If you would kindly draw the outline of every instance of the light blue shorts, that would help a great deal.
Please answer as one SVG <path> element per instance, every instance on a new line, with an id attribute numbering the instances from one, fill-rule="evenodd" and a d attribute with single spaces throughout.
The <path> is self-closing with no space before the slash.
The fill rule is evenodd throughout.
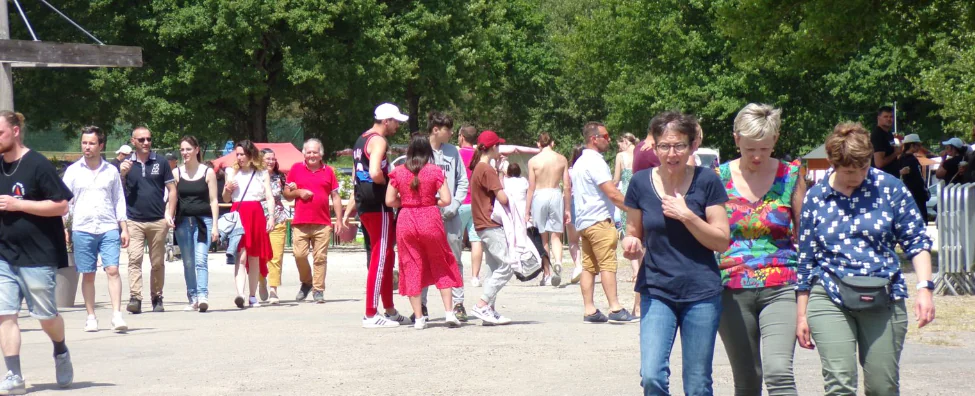
<path id="1" fill-rule="evenodd" d="M 99 256 L 101 257 L 103 270 L 105 268 L 119 265 L 121 244 L 120 235 L 119 230 L 113 230 L 102 234 L 93 234 L 77 231 L 72 231 L 72 239 L 74 250 L 75 269 L 80 273 L 93 273 L 97 271 L 97 265 Z"/>
<path id="2" fill-rule="evenodd" d="M 28 310 L 31 316 L 40 320 L 54 319 L 58 314 L 55 297 L 56 275 L 56 268 L 52 266 L 34 267 L 20 267 L 11 265 L 4 260 L 0 259 L 0 315 L 17 315 L 20 311 L 22 301 L 26 300 Z"/>
<path id="3" fill-rule="evenodd" d="M 463 204 L 459 207 L 458 214 L 462 223 L 462 230 L 466 229 L 468 236 L 468 240 L 471 242 L 480 242 L 481 240 L 478 236 L 474 228 L 472 219 L 471 204 Z"/>

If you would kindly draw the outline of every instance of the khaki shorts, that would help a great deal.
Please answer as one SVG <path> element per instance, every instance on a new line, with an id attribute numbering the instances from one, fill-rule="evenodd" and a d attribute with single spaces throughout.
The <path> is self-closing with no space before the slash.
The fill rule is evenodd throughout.
<path id="1" fill-rule="evenodd" d="M 590 273 L 596 274 L 603 271 L 616 272 L 617 268 L 616 252 L 618 241 L 618 236 L 617 231 L 612 221 L 608 219 L 591 226 L 579 232 L 581 239 L 581 244 L 583 255 L 582 265 L 584 270 Z"/>

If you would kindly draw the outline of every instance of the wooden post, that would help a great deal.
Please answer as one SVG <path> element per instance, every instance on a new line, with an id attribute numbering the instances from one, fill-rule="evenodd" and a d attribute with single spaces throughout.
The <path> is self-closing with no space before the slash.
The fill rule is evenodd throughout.
<path id="1" fill-rule="evenodd" d="M 14 110 L 13 93 L 12 72 L 10 63 L 0 62 L 0 109 Z M 0 40 L 9 40 L 10 36 L 9 28 L 8 0 L 0 0 Z"/>

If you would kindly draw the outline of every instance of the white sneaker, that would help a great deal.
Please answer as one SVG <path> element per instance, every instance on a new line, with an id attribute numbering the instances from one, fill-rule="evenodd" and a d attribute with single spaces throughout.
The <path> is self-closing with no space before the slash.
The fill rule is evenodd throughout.
<path id="1" fill-rule="evenodd" d="M 85 332 L 97 332 L 98 330 L 98 323 L 96 317 L 93 315 L 89 315 L 87 318 L 84 329 Z"/>
<path id="2" fill-rule="evenodd" d="M 385 318 L 403 325 L 407 325 L 413 322 L 409 318 L 402 315 L 397 311 L 394 315 L 384 314 Z M 429 318 L 424 316 L 423 318 Z"/>
<path id="3" fill-rule="evenodd" d="M 417 318 L 414 324 L 414 329 L 418 330 L 422 330 L 427 328 L 427 322 L 428 318 L 426 317 L 419 317 L 421 318 Z"/>
<path id="4" fill-rule="evenodd" d="M 449 328 L 456 328 L 461 326 L 461 324 L 459 320 L 456 316 L 452 311 L 449 311 L 445 313 L 445 321 Z"/>
<path id="5" fill-rule="evenodd" d="M 574 283 L 579 283 L 583 270 L 581 265 L 577 265 L 573 271 L 571 283 L 576 284 Z"/>
<path id="6" fill-rule="evenodd" d="M 374 328 L 392 328 L 400 326 L 399 322 L 390 320 L 383 315 L 378 314 L 370 318 L 364 317 L 362 322 L 363 328 L 371 329 Z"/>
<path id="7" fill-rule="evenodd" d="M 471 285 L 475 287 L 480 287 L 482 286 L 479 277 L 472 277 L 471 280 Z"/>
<path id="8" fill-rule="evenodd" d="M 496 314 L 490 306 L 486 305 L 483 307 L 478 307 L 476 304 L 471 311 L 472 314 L 479 319 L 482 320 L 482 325 L 493 325 L 498 324 Z"/>
<path id="9" fill-rule="evenodd" d="M 111 322 L 113 327 L 113 330 L 117 332 L 124 332 L 128 330 L 128 326 L 122 317 L 120 313 L 116 313 Z"/>
<path id="10" fill-rule="evenodd" d="M 552 280 L 552 276 L 550 275 L 548 276 L 543 276 L 541 281 L 540 282 L 540 286 L 550 286 L 552 285 L 551 278 Z"/>
<path id="11" fill-rule="evenodd" d="M 512 320 L 502 315 L 492 308 L 492 310 L 494 314 L 496 322 L 495 324 L 499 325 L 503 325 L 510 324 Z"/>
<path id="12" fill-rule="evenodd" d="M 249 300 L 249 304 L 250 308 L 258 308 L 262 305 L 258 301 L 256 297 L 250 297 Z"/>

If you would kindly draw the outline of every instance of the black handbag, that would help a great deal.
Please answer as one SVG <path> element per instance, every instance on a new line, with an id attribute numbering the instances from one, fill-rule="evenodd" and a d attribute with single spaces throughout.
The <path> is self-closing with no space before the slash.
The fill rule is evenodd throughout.
<path id="1" fill-rule="evenodd" d="M 845 277 L 834 277 L 842 299 L 844 308 L 851 311 L 868 311 L 886 308 L 890 305 L 890 300 L 891 288 L 889 279 L 870 276 L 849 276 Z"/>

